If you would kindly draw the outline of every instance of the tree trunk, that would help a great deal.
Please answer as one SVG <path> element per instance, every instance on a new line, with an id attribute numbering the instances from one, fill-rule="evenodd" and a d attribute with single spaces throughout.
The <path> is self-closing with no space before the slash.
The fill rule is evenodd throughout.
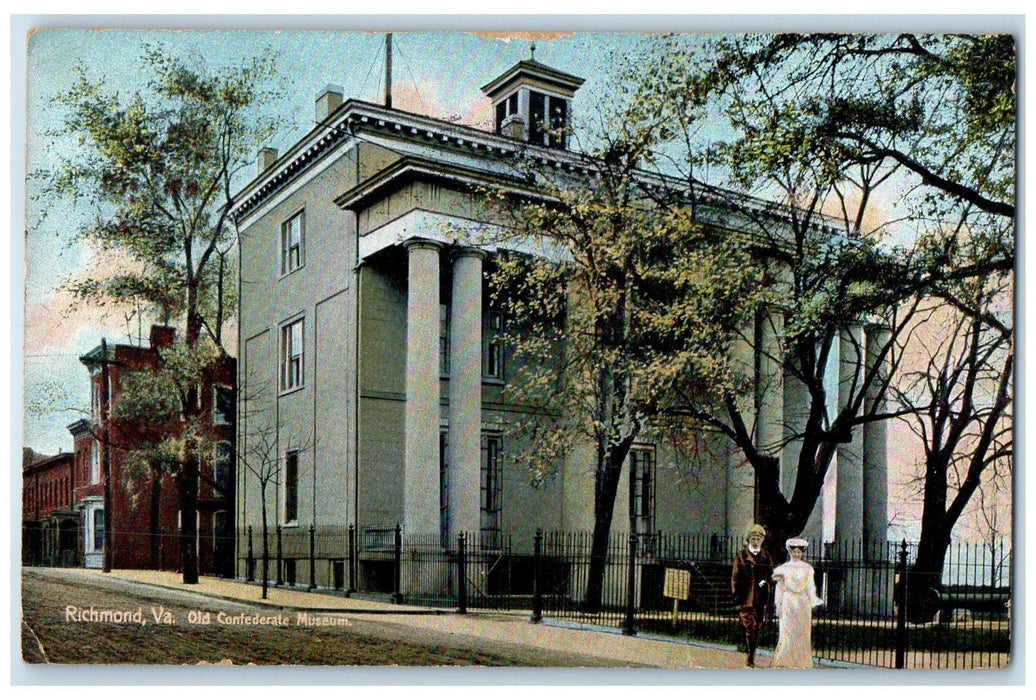
<path id="1" fill-rule="evenodd" d="M 181 527 L 180 550 L 184 584 L 198 584 L 199 568 L 197 545 L 197 510 L 199 467 L 199 455 L 193 440 L 186 444 L 180 484 L 181 508 Z M 197 292 L 194 285 L 188 284 L 187 293 L 187 328 L 185 341 L 188 349 L 193 351 L 201 334 L 201 321 L 197 313 Z M 190 426 L 199 413 L 199 388 L 195 385 L 190 385 L 186 392 L 186 404 L 183 409 L 186 424 Z"/>
<path id="2" fill-rule="evenodd" d="M 199 470 L 197 449 L 193 441 L 188 441 L 185 447 L 186 452 L 184 456 L 183 475 L 180 481 L 181 493 L 181 526 L 180 547 L 183 584 L 197 584 L 199 579 L 197 543 L 197 489 Z M 197 394 L 195 389 L 192 393 Z"/>
<path id="3" fill-rule="evenodd" d="M 907 617 L 912 622 L 930 622 L 938 609 L 938 594 L 942 586 L 942 573 L 950 541 L 950 527 L 942 526 L 923 527 L 918 546 L 917 557 L 908 574 L 907 599 Z"/>
<path id="4" fill-rule="evenodd" d="M 160 468 L 151 467 L 150 505 L 149 520 L 149 559 L 152 567 L 157 570 L 162 569 L 161 552 L 161 538 L 164 534 L 160 532 L 161 524 L 160 516 L 161 494 L 161 480 L 162 472 Z"/>
<path id="5" fill-rule="evenodd" d="M 260 488 L 261 493 L 262 541 L 262 599 L 266 599 L 268 595 L 269 561 L 267 511 L 267 502 L 265 488 L 265 483 Z"/>
<path id="6" fill-rule="evenodd" d="M 937 608 L 937 592 L 941 587 L 942 571 L 954 522 L 947 517 L 949 453 L 945 449 L 929 454 L 926 463 L 921 529 L 916 560 L 911 568 L 908 579 L 907 615 L 911 622 L 930 621 Z"/>
<path id="7" fill-rule="evenodd" d="M 604 576 L 607 562 L 608 546 L 616 496 L 623 463 L 628 453 L 632 436 L 608 451 L 604 458 L 604 465 L 599 466 L 594 506 L 594 529 L 592 535 L 590 562 L 583 608 L 585 612 L 595 613 L 601 610 Z"/>

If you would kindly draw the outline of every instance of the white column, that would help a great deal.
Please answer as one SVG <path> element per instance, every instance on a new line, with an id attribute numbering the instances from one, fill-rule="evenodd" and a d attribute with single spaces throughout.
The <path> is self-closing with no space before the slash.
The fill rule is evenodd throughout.
<path id="1" fill-rule="evenodd" d="M 880 546 L 886 539 L 888 515 L 887 423 L 883 420 L 864 423 L 863 429 L 863 537 L 868 545 L 875 543 Z M 887 377 L 887 361 L 879 362 L 879 354 L 889 343 L 890 333 L 887 328 L 875 324 L 866 328 L 866 361 L 868 369 L 875 373 L 875 381 L 869 386 L 864 405 L 865 414 L 879 414 L 884 411 L 885 381 Z"/>
<path id="2" fill-rule="evenodd" d="M 422 239 L 412 239 L 406 243 L 408 268 L 407 333 L 403 525 L 406 532 L 413 534 L 434 534 L 439 532 L 439 441 L 440 407 L 439 310 L 440 303 L 439 258 L 440 244 Z"/>
<path id="3" fill-rule="evenodd" d="M 724 511 L 724 534 L 740 541 L 754 521 L 755 477 L 754 470 L 748 463 L 742 450 L 731 442 L 727 451 L 726 468 L 726 479 L 723 485 Z M 750 378 L 754 370 L 754 355 L 752 343 L 739 337 L 733 343 L 731 349 L 732 361 L 738 373 Z M 756 418 L 752 396 L 743 396 L 738 399 L 739 407 L 747 422 Z M 751 324 L 743 329 L 743 333 L 746 338 L 752 338 L 754 329 Z"/>
<path id="4" fill-rule="evenodd" d="M 449 441 L 450 445 L 449 482 L 449 504 L 451 541 L 458 532 L 477 533 L 480 525 L 481 410 L 482 364 L 482 264 L 484 254 L 481 250 L 464 248 L 454 255 L 451 312 L 449 402 Z"/>
<path id="5" fill-rule="evenodd" d="M 799 378 L 789 373 L 785 373 L 783 387 L 784 447 L 781 453 L 781 484 L 782 492 L 787 498 L 792 495 L 797 474 L 799 457 L 801 450 L 801 436 L 804 430 L 808 414 L 810 396 L 806 386 Z"/>
<path id="6" fill-rule="evenodd" d="M 805 383 L 798 377 L 791 374 L 784 374 L 784 447 L 781 454 L 781 478 L 782 492 L 789 500 L 794 492 L 801 452 L 802 440 L 800 436 L 804 433 L 811 401 L 811 396 Z M 818 497 L 814 507 L 800 535 L 808 540 L 818 542 L 822 540 L 824 511 L 823 494 Z"/>
<path id="7" fill-rule="evenodd" d="M 837 459 L 835 511 L 835 540 L 841 542 L 850 540 L 859 541 L 863 536 L 863 426 L 857 425 L 851 429 L 850 441 L 839 444 L 837 448 Z M 859 392 L 861 387 L 860 371 L 864 361 L 863 333 L 860 326 L 854 325 L 841 332 L 839 340 L 839 370 L 838 407 L 840 412 Z"/>

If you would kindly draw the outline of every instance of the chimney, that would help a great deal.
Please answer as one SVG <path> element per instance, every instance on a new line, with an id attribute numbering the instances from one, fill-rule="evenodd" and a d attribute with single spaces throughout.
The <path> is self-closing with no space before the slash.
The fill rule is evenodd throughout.
<path id="1" fill-rule="evenodd" d="M 158 350 L 172 346 L 175 338 L 175 329 L 169 326 L 159 325 L 152 325 L 150 333 L 150 345 L 152 350 Z"/>
<path id="2" fill-rule="evenodd" d="M 270 168 L 276 161 L 278 157 L 278 151 L 275 149 L 266 147 L 259 150 L 257 158 L 257 174 L 260 175 Z"/>
<path id="3" fill-rule="evenodd" d="M 506 117 L 501 124 L 501 133 L 509 138 L 516 140 L 527 140 L 525 136 L 525 124 L 522 115 L 518 114 L 513 114 Z"/>
<path id="4" fill-rule="evenodd" d="M 323 121 L 341 105 L 343 101 L 343 91 L 341 87 L 336 85 L 328 85 L 318 96 L 316 102 L 316 120 L 318 123 Z"/>

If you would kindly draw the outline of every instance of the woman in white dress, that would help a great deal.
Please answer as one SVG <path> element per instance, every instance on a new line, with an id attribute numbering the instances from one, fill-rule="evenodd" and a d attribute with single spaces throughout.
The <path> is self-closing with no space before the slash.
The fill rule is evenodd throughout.
<path id="1" fill-rule="evenodd" d="M 824 602 L 817 596 L 813 567 L 803 560 L 804 553 L 807 543 L 805 539 L 791 538 L 785 543 L 791 559 L 774 569 L 772 577 L 776 581 L 775 606 L 779 622 L 779 636 L 771 667 L 778 668 L 811 668 L 813 664 L 811 644 L 812 609 Z"/>

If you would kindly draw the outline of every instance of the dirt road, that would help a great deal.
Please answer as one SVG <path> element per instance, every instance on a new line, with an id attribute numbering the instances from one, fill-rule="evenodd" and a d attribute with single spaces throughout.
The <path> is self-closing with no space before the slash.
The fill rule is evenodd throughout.
<path id="1" fill-rule="evenodd" d="M 110 580 L 94 583 L 73 580 L 57 569 L 24 571 L 22 579 L 23 612 L 21 625 L 22 655 L 26 663 L 103 664 L 183 664 L 208 663 L 361 666 L 512 666 L 575 667 L 616 665 L 586 654 L 549 652 L 507 643 L 430 631 L 386 621 L 337 613 L 320 614 L 300 619 L 294 611 L 273 611 L 190 593 L 167 590 L 126 581 Z"/>

